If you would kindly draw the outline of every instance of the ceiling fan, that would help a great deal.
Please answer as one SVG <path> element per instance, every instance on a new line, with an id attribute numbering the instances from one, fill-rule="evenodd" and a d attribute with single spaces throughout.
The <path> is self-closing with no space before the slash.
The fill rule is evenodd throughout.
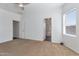
<path id="1" fill-rule="evenodd" d="M 24 6 L 30 3 L 15 3 L 23 10 L 24 10 Z"/>

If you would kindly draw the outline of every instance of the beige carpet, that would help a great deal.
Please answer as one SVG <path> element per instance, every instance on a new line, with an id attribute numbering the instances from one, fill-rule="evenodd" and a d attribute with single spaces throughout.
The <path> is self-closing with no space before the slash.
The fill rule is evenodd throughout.
<path id="1" fill-rule="evenodd" d="M 0 55 L 3 56 L 77 56 L 78 54 L 69 49 L 65 47 L 60 45 L 60 44 L 51 43 L 46 41 L 40 42 L 42 41 L 25 40 L 19 39 L 17 39 L 12 41 L 11 41 L 0 44 Z"/>

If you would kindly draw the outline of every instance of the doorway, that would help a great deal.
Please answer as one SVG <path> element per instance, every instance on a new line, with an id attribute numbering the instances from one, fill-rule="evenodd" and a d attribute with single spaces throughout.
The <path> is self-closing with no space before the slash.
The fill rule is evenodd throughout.
<path id="1" fill-rule="evenodd" d="M 13 39 L 19 39 L 19 21 L 13 21 Z"/>
<path id="2" fill-rule="evenodd" d="M 51 18 L 45 18 L 45 41 L 50 41 L 51 43 Z"/>

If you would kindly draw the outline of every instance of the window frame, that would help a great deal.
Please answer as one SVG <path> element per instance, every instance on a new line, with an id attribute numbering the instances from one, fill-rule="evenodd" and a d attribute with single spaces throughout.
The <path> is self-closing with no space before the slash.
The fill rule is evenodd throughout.
<path id="1" fill-rule="evenodd" d="M 66 33 L 66 25 L 64 24 L 66 24 L 65 20 L 67 19 L 65 19 L 66 15 L 70 12 L 74 12 L 72 11 L 76 10 L 76 15 L 77 13 L 77 9 L 75 8 L 74 8 L 67 10 L 63 15 L 63 34 L 68 36 L 75 37 L 76 37 L 76 34 L 73 35 L 73 34 Z M 75 26 L 77 26 L 77 15 L 76 18 L 76 22 Z"/>

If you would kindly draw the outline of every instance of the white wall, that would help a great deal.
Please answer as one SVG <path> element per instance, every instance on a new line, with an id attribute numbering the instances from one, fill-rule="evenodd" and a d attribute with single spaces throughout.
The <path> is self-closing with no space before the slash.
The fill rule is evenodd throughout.
<path id="1" fill-rule="evenodd" d="M 3 9 L 0 9 L 0 43 L 8 41 L 13 40 L 12 37 L 13 39 L 13 20 L 20 20 L 20 15 L 17 14 L 12 12 L 7 11 Z"/>
<path id="2" fill-rule="evenodd" d="M 76 37 L 72 37 L 65 35 L 63 35 L 63 41 L 65 45 L 75 51 L 75 52 L 79 53 L 79 5 L 78 7 L 79 4 L 75 3 L 77 4 L 73 3 L 69 3 L 71 4 L 65 4 L 63 7 L 63 14 L 69 10 L 73 8 L 77 8 L 77 20 L 76 33 Z"/>
<path id="3" fill-rule="evenodd" d="M 48 4 L 49 3 L 45 4 L 33 4 L 25 5 L 27 6 L 23 9 L 25 9 L 24 12 L 21 23 L 21 37 L 27 39 L 31 39 L 43 41 L 45 37 L 45 27 L 44 18 L 51 17 L 52 19 L 52 41 L 57 43 L 61 42 L 61 9 L 60 4 L 50 4 L 52 3 Z"/>

